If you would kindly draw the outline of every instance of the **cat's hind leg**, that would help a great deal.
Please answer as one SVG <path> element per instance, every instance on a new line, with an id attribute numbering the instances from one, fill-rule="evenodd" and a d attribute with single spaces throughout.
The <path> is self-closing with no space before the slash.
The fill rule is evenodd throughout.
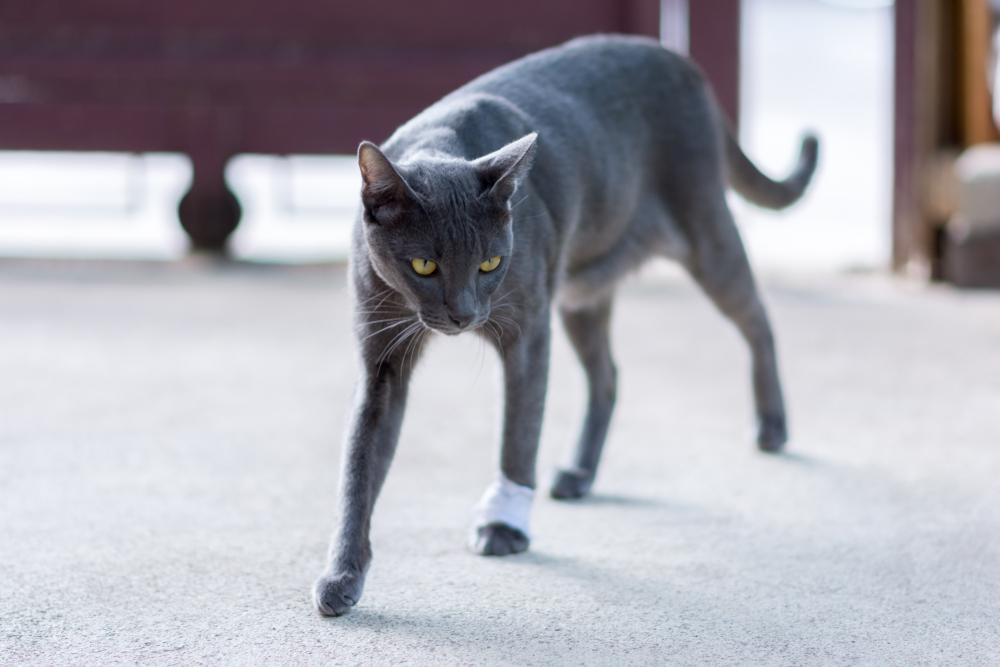
<path id="1" fill-rule="evenodd" d="M 721 197 L 708 218 L 699 221 L 703 226 L 688 263 L 690 273 L 722 313 L 736 325 L 749 347 L 752 357 L 752 381 L 758 425 L 757 442 L 759 449 L 770 452 L 780 451 L 787 440 L 786 416 L 777 362 L 774 339 L 768 316 L 759 295 L 748 259 L 737 229 L 725 201 Z"/>
<path id="2" fill-rule="evenodd" d="M 588 404 L 585 418 L 571 463 L 568 467 L 558 470 L 549 493 L 555 499 L 573 499 L 582 497 L 588 493 L 593 483 L 615 403 L 617 384 L 617 371 L 611 354 L 609 329 L 612 309 L 612 297 L 608 296 L 599 303 L 583 309 L 569 310 L 561 307 L 560 314 L 566 331 L 574 349 L 585 371 L 588 384 Z"/>

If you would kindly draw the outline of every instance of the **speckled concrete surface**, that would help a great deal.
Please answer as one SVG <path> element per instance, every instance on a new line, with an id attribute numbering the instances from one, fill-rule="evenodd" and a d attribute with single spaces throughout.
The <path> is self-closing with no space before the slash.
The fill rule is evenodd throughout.
<path id="1" fill-rule="evenodd" d="M 1000 296 L 900 284 L 876 277 L 766 276 L 764 282 L 777 326 L 794 436 L 787 456 L 759 455 L 751 445 L 747 358 L 736 334 L 683 278 L 648 274 L 624 288 L 614 331 L 622 376 L 621 399 L 594 498 L 574 505 L 541 500 L 535 510 L 536 539 L 530 554 L 507 559 L 478 559 L 463 548 L 471 507 L 494 472 L 498 376 L 492 356 L 473 339 L 435 343 L 416 380 L 400 449 L 374 520 L 375 559 L 361 605 L 343 619 L 323 619 L 312 610 L 308 588 L 321 567 L 333 514 L 339 445 L 351 392 L 353 369 L 343 272 L 337 268 L 0 263 L 0 661 L 6 664 L 794 664 L 995 664 L 1000 642 Z M 582 412 L 581 376 L 563 338 L 557 342 L 541 459 L 545 476 L 568 449 Z"/>

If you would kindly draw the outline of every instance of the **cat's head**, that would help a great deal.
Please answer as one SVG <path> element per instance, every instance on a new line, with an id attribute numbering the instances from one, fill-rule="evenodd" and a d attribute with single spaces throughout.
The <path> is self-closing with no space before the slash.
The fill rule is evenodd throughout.
<path id="1" fill-rule="evenodd" d="M 382 279 L 403 296 L 425 325 L 442 333 L 455 334 L 481 326 L 490 317 L 491 299 L 506 275 L 512 250 L 511 198 L 520 180 L 527 174 L 534 156 L 537 135 L 532 133 L 476 160 L 430 157 L 394 164 L 373 143 L 362 142 L 357 153 L 361 172 L 364 235 L 373 267 Z"/>

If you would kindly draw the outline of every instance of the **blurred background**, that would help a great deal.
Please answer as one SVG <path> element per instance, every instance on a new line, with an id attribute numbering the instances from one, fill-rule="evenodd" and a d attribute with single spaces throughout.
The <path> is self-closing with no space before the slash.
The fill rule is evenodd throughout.
<path id="1" fill-rule="evenodd" d="M 193 193 L 186 221 L 198 245 L 245 259 L 286 262 L 343 260 L 358 187 L 352 149 L 363 138 L 379 141 L 418 109 L 475 74 L 511 58 L 585 32 L 628 31 L 661 36 L 671 47 L 692 52 L 715 80 L 748 150 L 768 171 L 779 176 L 789 168 L 802 130 L 816 129 L 824 140 L 822 171 L 805 203 L 779 219 L 738 204 L 738 216 L 756 261 L 764 265 L 822 268 L 886 268 L 891 257 L 894 14 L 891 2 L 756 0 L 692 3 L 639 0 L 556 3 L 540 14 L 515 7 L 432 2 L 418 12 L 393 3 L 368 3 L 363 6 L 308 2 L 280 9 L 269 3 L 251 3 L 234 18 L 224 4 L 178 3 L 137 6 L 130 2 L 67 3 L 50 1 L 0 4 L 0 150 L 0 214 L 0 256 L 177 259 L 189 252 L 191 238 L 178 222 L 178 204 L 186 192 Z M 377 35 L 357 27 L 375 15 L 384 16 Z M 439 28 L 439 17 L 448 15 L 459 29 Z M 223 187 L 239 200 L 239 215 Z"/>
<path id="2" fill-rule="evenodd" d="M 76 2 L 0 3 L 0 256 L 177 259 L 194 247 L 261 261 L 306 262 L 344 259 L 358 184 L 352 150 L 361 139 L 381 140 L 416 111 L 477 73 L 521 54 L 588 32 L 619 31 L 659 36 L 669 47 L 688 52 L 706 69 L 750 154 L 778 177 L 788 169 L 801 131 L 813 128 L 823 139 L 822 171 L 804 203 L 779 219 L 735 202 L 751 254 L 760 266 L 824 269 L 913 269 L 936 278 L 945 277 L 949 251 L 954 263 L 950 278 L 961 283 L 994 283 L 980 256 L 996 257 L 991 238 L 958 241 L 968 229 L 946 233 L 951 218 L 963 218 L 955 166 L 960 150 L 996 139 L 990 104 L 993 17 L 985 0 L 946 3 L 876 0 L 711 0 L 602 0 L 533 6 L 432 2 L 417 9 L 392 2 L 336 5 L 306 0 L 292 8 L 256 1 L 234 18 L 225 3 L 136 4 L 126 1 Z"/>
<path id="3" fill-rule="evenodd" d="M 996 9 L 990 0 L 387 0 L 0 0 L 0 663 L 7 664 L 927 664 L 995 664 L 1000 638 L 1000 291 L 1000 220 L 1000 147 L 996 127 Z M 307 595 L 322 566 L 334 513 L 339 451 L 356 375 L 345 259 L 360 186 L 353 155 L 362 138 L 381 142 L 401 123 L 455 87 L 498 64 L 578 35 L 597 32 L 643 33 L 691 56 L 705 71 L 750 156 L 775 178 L 791 169 L 802 131 L 821 136 L 820 167 L 802 202 L 778 214 L 731 199 L 775 326 L 791 421 L 789 452 L 765 457 L 755 447 L 745 344 L 681 271 L 656 263 L 621 287 L 612 336 L 621 376 L 618 406 L 594 497 L 579 506 L 538 500 L 532 551 L 515 559 L 476 559 L 464 551 L 469 509 L 494 476 L 500 393 L 486 345 L 474 335 L 432 343 L 415 376 L 399 451 L 375 514 L 375 559 L 362 605 L 344 619 L 319 619 Z M 587 391 L 572 350 L 560 331 L 556 334 L 539 465 L 540 485 L 569 451 Z"/>

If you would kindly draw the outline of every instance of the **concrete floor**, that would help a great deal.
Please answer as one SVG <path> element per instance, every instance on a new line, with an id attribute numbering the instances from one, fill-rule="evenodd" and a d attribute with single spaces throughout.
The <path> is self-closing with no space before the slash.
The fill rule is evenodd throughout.
<path id="1" fill-rule="evenodd" d="M 783 361 L 794 436 L 787 456 L 762 456 L 752 448 L 746 355 L 738 337 L 684 279 L 670 274 L 645 275 L 624 288 L 614 331 L 622 377 L 620 405 L 594 498 L 577 504 L 537 502 L 533 551 L 510 559 L 478 559 L 463 548 L 471 506 L 494 473 L 498 383 L 492 355 L 471 338 L 436 342 L 418 374 L 398 456 L 375 516 L 373 564 L 362 604 L 346 617 L 326 620 L 313 612 L 308 589 L 321 567 L 333 516 L 339 447 L 354 376 L 344 277 L 337 268 L 11 263 L 0 263 L 0 662 L 6 664 L 712 664 L 997 664 L 1000 638 L 1000 296 L 902 284 L 877 277 L 765 276 Z M 564 339 L 558 338 L 541 458 L 544 477 L 567 450 L 582 412 L 581 377 Z"/>

